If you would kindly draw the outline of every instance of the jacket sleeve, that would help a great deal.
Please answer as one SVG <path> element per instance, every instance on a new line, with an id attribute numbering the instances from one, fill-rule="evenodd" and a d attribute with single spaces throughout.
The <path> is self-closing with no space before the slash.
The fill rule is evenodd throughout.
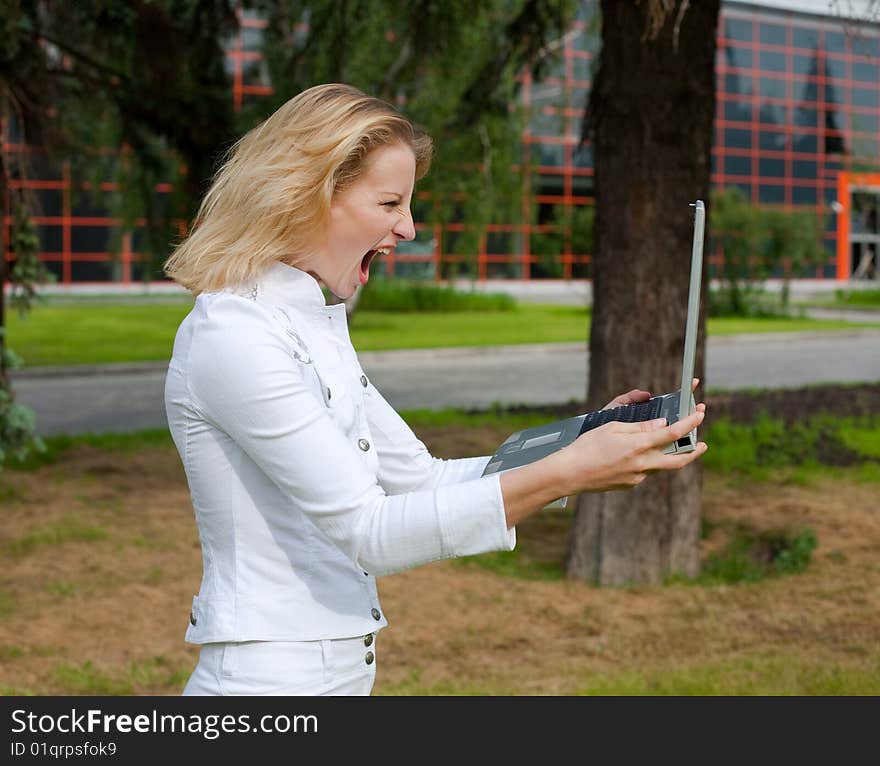
<path id="1" fill-rule="evenodd" d="M 371 383 L 364 393 L 368 421 L 380 461 L 379 481 L 388 494 L 398 494 L 415 490 L 441 487 L 480 478 L 491 456 L 485 456 L 447 460 L 434 458 L 423 443 Z"/>
<path id="2" fill-rule="evenodd" d="M 498 475 L 392 495 L 387 494 L 359 456 L 356 445 L 338 429 L 303 377 L 303 366 L 293 359 L 280 332 L 262 306 L 236 296 L 221 296 L 195 328 L 188 366 L 190 397 L 204 419 L 228 435 L 292 504 L 311 519 L 351 560 L 374 575 L 388 574 L 440 559 L 514 548 L 516 532 L 507 529 Z"/>

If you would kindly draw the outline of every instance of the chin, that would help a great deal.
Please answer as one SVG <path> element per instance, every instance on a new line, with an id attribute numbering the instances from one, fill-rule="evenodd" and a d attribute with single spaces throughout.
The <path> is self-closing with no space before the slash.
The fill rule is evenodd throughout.
<path id="1" fill-rule="evenodd" d="M 328 288 L 331 293 L 339 300 L 346 300 L 354 295 L 357 287 L 351 286 L 347 288 L 336 287 Z"/>

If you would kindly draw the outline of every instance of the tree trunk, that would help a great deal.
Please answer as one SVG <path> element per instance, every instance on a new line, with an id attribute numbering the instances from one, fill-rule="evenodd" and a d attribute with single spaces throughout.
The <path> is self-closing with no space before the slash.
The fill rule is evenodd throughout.
<path id="1" fill-rule="evenodd" d="M 659 6 L 657 0 L 639 3 L 629 0 L 602 0 L 602 57 L 588 107 L 595 160 L 595 230 L 593 264 L 593 309 L 590 342 L 589 408 L 594 409 L 635 386 L 659 394 L 677 389 L 680 383 L 690 266 L 694 199 L 708 200 L 712 130 L 715 106 L 715 53 L 719 0 L 701 0 L 695 3 L 678 2 L 654 37 L 647 19 Z M 566 570 L 570 577 L 605 585 L 660 582 L 667 572 L 697 575 L 702 475 L 699 462 L 683 470 L 653 475 L 633 491 L 581 495 L 576 504 Z M 695 375 L 704 380 L 705 311 L 701 311 Z"/>

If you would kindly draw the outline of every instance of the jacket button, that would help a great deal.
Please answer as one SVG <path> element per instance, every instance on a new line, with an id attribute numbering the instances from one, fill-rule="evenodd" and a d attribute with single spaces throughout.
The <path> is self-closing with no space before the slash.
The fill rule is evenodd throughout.
<path id="1" fill-rule="evenodd" d="M 381 618 L 381 614 L 378 609 L 374 608 L 371 609 L 371 614 L 373 618 L 378 622 Z"/>
<path id="2" fill-rule="evenodd" d="M 373 634 L 367 634 L 364 638 L 364 644 L 367 648 L 368 647 L 372 645 L 374 639 Z"/>
<path id="3" fill-rule="evenodd" d="M 369 651 L 368 651 L 365 656 L 365 662 L 368 666 L 372 664 L 374 660 L 374 656 L 373 652 Z"/>
<path id="4" fill-rule="evenodd" d="M 191 625 L 196 626 L 197 622 L 197 620 L 192 612 L 191 611 L 189 618 Z"/>
<path id="5" fill-rule="evenodd" d="M 332 393 L 330 388 L 328 386 L 327 391 L 327 397 L 328 401 L 331 400 L 332 396 Z"/>
<path id="6" fill-rule="evenodd" d="M 368 385 L 368 381 L 365 375 L 362 375 L 360 379 L 362 386 L 366 388 Z"/>
<path id="7" fill-rule="evenodd" d="M 368 451 L 370 448 L 370 443 L 365 439 L 362 438 L 358 440 L 358 447 L 363 451 Z"/>

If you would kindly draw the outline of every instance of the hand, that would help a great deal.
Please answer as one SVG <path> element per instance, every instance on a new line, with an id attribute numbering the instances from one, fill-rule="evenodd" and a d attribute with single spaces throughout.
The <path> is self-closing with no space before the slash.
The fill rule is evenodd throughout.
<path id="1" fill-rule="evenodd" d="M 635 423 L 611 422 L 583 434 L 570 445 L 557 453 L 563 475 L 567 476 L 569 484 L 566 494 L 577 494 L 582 492 L 603 491 L 632 488 L 641 483 L 649 474 L 659 470 L 678 470 L 699 458 L 707 449 L 706 443 L 700 441 L 692 453 L 664 454 L 662 448 L 685 436 L 702 422 L 705 414 L 705 405 L 701 402 L 694 413 L 666 427 L 664 419 Z"/>
<path id="2" fill-rule="evenodd" d="M 608 409 L 647 401 L 651 396 L 650 392 L 638 389 L 634 389 L 626 393 L 619 395 L 601 409 Z M 691 389 L 695 391 L 699 383 L 700 378 L 693 378 Z"/>
<path id="3" fill-rule="evenodd" d="M 617 396 L 602 408 L 603 410 L 647 401 L 651 396 L 650 392 L 638 389 L 634 389 L 626 393 Z"/>

